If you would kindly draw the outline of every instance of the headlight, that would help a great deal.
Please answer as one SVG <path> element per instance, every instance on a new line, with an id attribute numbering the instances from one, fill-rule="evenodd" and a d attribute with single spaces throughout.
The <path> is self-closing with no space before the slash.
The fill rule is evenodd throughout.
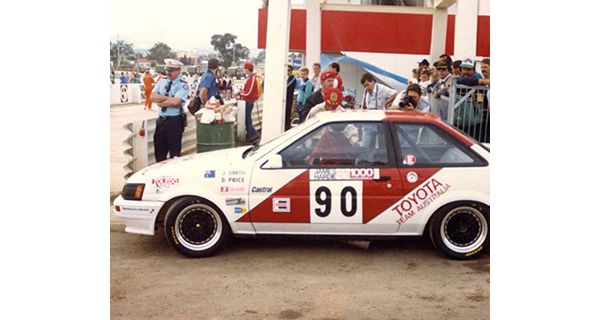
<path id="1" fill-rule="evenodd" d="M 121 193 L 121 195 L 124 199 L 129 200 L 141 200 L 142 198 L 143 193 L 145 185 L 146 184 L 125 184 Z"/>

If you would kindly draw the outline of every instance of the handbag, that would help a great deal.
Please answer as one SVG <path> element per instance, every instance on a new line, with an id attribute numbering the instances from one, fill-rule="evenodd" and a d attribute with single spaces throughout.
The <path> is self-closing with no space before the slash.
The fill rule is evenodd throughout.
<path id="1" fill-rule="evenodd" d="M 200 98 L 197 94 L 199 92 L 196 92 L 196 93 L 190 102 L 187 107 L 188 111 L 192 114 L 195 114 L 201 108 L 202 104 Z"/>
<path id="2" fill-rule="evenodd" d="M 193 115 L 194 114 L 202 108 L 202 102 L 199 96 L 199 92 L 202 87 L 201 85 L 203 80 L 204 80 L 206 73 L 205 73 L 200 80 L 198 84 L 198 86 L 194 95 L 187 107 L 188 111 Z"/>

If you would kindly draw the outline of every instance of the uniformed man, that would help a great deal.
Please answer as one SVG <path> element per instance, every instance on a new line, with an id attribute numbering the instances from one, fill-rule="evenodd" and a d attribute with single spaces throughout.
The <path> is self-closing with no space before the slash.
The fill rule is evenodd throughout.
<path id="1" fill-rule="evenodd" d="M 188 83 L 180 76 L 182 63 L 173 59 L 165 59 L 166 69 L 166 76 L 159 81 L 154 88 L 151 101 L 158 104 L 158 116 L 154 137 L 154 150 L 156 162 L 164 161 L 167 157 L 168 152 L 171 158 L 181 155 L 181 149 L 182 135 L 184 130 L 183 115 L 184 112 L 183 107 L 188 97 L 189 89 Z"/>

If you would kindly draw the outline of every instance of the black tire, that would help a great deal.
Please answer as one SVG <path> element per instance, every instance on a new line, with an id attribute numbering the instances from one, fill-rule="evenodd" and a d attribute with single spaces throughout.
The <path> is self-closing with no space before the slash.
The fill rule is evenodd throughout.
<path id="1" fill-rule="evenodd" d="M 184 197 L 174 202 L 167 211 L 164 224 L 164 232 L 166 239 L 171 246 L 182 255 L 192 258 L 197 258 L 206 257 L 214 254 L 224 246 L 231 234 L 231 232 L 228 222 L 220 210 L 216 207 L 208 202 L 196 197 Z"/>
<path id="2" fill-rule="evenodd" d="M 465 260 L 477 257 L 484 249 L 489 247 L 490 236 L 489 207 L 480 203 L 474 202 L 456 202 L 447 205 L 441 208 L 432 216 L 429 227 L 429 232 L 431 240 L 438 251 L 443 254 L 452 259 Z"/>

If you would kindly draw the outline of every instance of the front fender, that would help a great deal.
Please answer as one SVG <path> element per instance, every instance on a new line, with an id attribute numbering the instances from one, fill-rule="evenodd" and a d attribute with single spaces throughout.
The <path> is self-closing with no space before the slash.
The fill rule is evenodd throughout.
<path id="1" fill-rule="evenodd" d="M 236 208 L 245 207 L 245 204 L 233 205 L 227 205 L 226 199 L 236 199 L 241 198 L 246 205 L 248 202 L 248 196 L 246 193 L 242 194 L 229 194 L 225 195 L 217 192 L 206 189 L 199 190 L 196 188 L 184 186 L 162 193 L 157 196 L 157 200 L 166 203 L 173 199 L 188 196 L 198 197 L 206 200 L 215 205 L 224 215 L 233 233 L 237 234 L 241 233 L 246 234 L 255 234 L 255 231 L 251 223 L 247 222 L 235 222 L 239 219 L 241 210 L 236 211 Z M 165 214 L 168 209 L 165 205 L 163 214 Z"/>

